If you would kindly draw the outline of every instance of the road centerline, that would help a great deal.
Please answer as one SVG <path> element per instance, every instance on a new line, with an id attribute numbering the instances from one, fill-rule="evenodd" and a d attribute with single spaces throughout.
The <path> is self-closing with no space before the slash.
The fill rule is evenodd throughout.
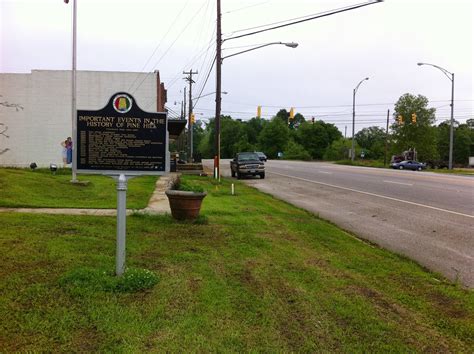
<path id="1" fill-rule="evenodd" d="M 354 192 L 385 199 L 399 202 L 430 209 L 470 218 L 474 218 L 474 215 L 465 214 L 446 209 L 439 208 L 428 205 L 418 203 L 404 200 L 396 198 L 386 196 L 373 193 L 335 185 L 327 183 L 316 181 L 311 180 L 299 177 L 288 175 L 275 172 L 271 172 L 267 171 L 267 173 L 273 174 L 289 178 L 297 179 L 303 181 L 311 183 L 318 184 L 349 191 Z"/>

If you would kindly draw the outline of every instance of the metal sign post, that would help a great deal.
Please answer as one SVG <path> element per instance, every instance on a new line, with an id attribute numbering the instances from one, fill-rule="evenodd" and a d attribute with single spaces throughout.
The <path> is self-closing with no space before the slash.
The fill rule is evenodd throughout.
<path id="1" fill-rule="evenodd" d="M 117 176 L 113 177 L 117 180 L 116 186 L 117 192 L 117 229 L 116 252 L 116 275 L 120 276 L 124 273 L 125 269 L 126 247 L 126 198 L 128 177 L 121 173 L 117 178 Z"/>
<path id="2" fill-rule="evenodd" d="M 78 173 L 91 173 L 107 175 L 116 180 L 117 198 L 116 275 L 121 276 L 125 272 L 126 246 L 126 203 L 127 183 L 130 178 L 142 175 L 163 175 L 169 173 L 170 167 L 168 121 L 166 112 L 146 112 L 140 109 L 132 96 L 124 92 L 120 92 L 113 95 L 106 106 L 100 110 L 77 110 L 77 128 L 75 140 L 77 149 L 77 153 L 74 157 Z"/>

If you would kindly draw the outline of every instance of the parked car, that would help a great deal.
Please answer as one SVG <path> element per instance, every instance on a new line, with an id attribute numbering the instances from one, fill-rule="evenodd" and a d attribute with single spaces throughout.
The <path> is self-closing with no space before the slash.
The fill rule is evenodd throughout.
<path id="1" fill-rule="evenodd" d="M 234 159 L 230 161 L 231 175 L 240 179 L 244 176 L 249 175 L 255 176 L 259 175 L 261 179 L 265 178 L 265 169 L 264 164 L 256 153 L 252 152 L 242 152 L 235 155 Z"/>
<path id="2" fill-rule="evenodd" d="M 262 152 L 255 152 L 258 156 L 260 160 L 261 161 L 262 161 L 266 162 L 267 160 L 267 156 Z"/>
<path id="3" fill-rule="evenodd" d="M 424 169 L 426 169 L 426 164 L 415 161 L 409 161 L 405 160 L 397 163 L 392 163 L 391 166 L 392 168 L 397 169 L 404 170 L 402 169 L 416 170 L 420 171 Z"/>

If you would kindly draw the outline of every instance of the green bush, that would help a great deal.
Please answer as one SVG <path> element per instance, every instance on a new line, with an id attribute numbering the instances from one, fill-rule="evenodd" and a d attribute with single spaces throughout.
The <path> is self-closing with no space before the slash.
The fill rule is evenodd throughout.
<path id="1" fill-rule="evenodd" d="M 307 161 L 311 160 L 311 157 L 309 153 L 305 150 L 303 146 L 297 143 L 292 140 L 290 140 L 285 151 L 284 152 L 283 158 L 285 159 L 292 160 L 302 160 Z"/>
<path id="2" fill-rule="evenodd" d="M 175 184 L 174 187 L 175 190 L 184 191 L 188 191 L 198 193 L 202 193 L 204 192 L 204 188 L 202 186 L 191 183 L 193 182 L 182 180 L 180 177 Z"/>

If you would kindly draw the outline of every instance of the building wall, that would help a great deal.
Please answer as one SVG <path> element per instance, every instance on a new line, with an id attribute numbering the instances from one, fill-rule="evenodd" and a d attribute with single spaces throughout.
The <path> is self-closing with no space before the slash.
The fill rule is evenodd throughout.
<path id="1" fill-rule="evenodd" d="M 62 165 L 61 147 L 60 142 L 72 135 L 71 90 L 71 71 L 34 70 L 29 74 L 0 74 L 0 101 L 19 104 L 24 108 L 19 110 L 11 107 L 0 106 L 0 124 L 0 133 L 3 129 L 9 128 L 4 134 L 0 134 L 0 166 L 28 167 L 31 162 L 36 162 L 39 167 L 47 167 L 51 163 Z M 103 108 L 114 93 L 124 91 L 132 94 L 140 107 L 146 111 L 156 111 L 159 86 L 156 79 L 157 73 L 153 74 L 126 72 L 111 72 L 77 71 L 77 109 L 94 110 Z M 138 89 L 129 91 L 131 86 L 135 87 L 144 80 Z"/>

